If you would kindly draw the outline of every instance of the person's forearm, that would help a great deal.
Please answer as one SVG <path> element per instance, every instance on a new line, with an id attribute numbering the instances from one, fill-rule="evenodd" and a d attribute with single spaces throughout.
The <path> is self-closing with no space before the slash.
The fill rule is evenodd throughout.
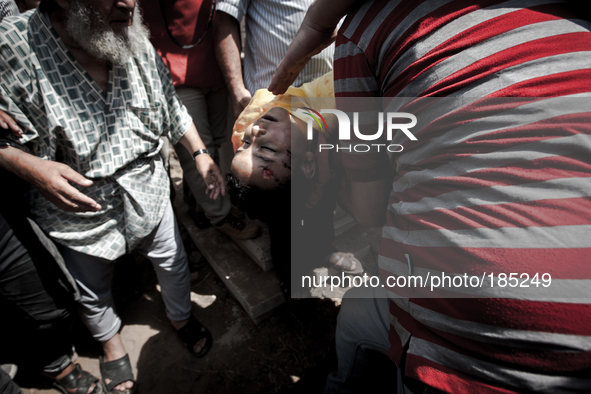
<path id="1" fill-rule="evenodd" d="M 358 223 L 366 227 L 380 227 L 384 225 L 386 221 L 386 215 L 389 197 L 392 186 L 390 178 L 368 182 L 352 182 L 345 178 L 343 181 L 340 193 L 339 203 L 347 212 L 351 214 Z"/>
<path id="2" fill-rule="evenodd" d="M 0 167 L 12 173 L 30 183 L 33 183 L 33 175 L 36 168 L 43 165 L 44 161 L 43 160 L 12 146 L 5 146 L 0 149 Z"/>
<path id="3" fill-rule="evenodd" d="M 356 2 L 366 0 L 316 0 L 309 8 L 301 26 L 276 70 L 268 88 L 273 94 L 283 94 L 294 81 L 310 59 L 334 42 L 339 21 L 353 8 Z"/>
<path id="4" fill-rule="evenodd" d="M 222 11 L 217 11 L 215 17 L 213 26 L 214 32 L 214 44 L 216 59 L 231 95 L 235 99 L 239 92 L 245 89 L 242 74 L 240 53 L 241 51 L 239 23 L 235 18 Z"/>
<path id="5" fill-rule="evenodd" d="M 211 156 L 202 152 L 201 154 L 194 156 L 195 164 L 199 172 L 207 184 L 206 195 L 207 193 L 211 199 L 217 199 L 220 194 L 225 196 L 225 189 L 224 178 L 219 168 L 214 162 Z M 202 149 L 206 149 L 205 145 L 201 139 L 193 122 L 189 129 L 179 141 L 191 154 Z"/>
<path id="6" fill-rule="evenodd" d="M 191 154 L 198 150 L 207 148 L 201 139 L 194 123 L 192 123 L 189 129 L 183 136 L 179 141 L 187 150 Z"/>
<path id="7" fill-rule="evenodd" d="M 95 212 L 102 209 L 98 203 L 75 188 L 71 183 L 85 187 L 90 186 L 94 183 L 63 163 L 41 159 L 10 146 L 0 148 L 0 166 L 32 184 L 49 201 L 64 211 L 73 212 Z"/>
<path id="8" fill-rule="evenodd" d="M 320 31 L 324 31 L 330 33 L 335 29 L 342 18 L 349 13 L 349 12 L 357 2 L 363 2 L 366 0 L 316 0 L 310 5 L 303 21 L 302 25 L 306 25 Z"/>

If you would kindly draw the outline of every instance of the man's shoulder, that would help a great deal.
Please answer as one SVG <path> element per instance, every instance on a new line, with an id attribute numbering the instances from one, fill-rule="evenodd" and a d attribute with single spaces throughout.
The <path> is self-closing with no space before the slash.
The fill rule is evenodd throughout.
<path id="1" fill-rule="evenodd" d="M 17 15 L 10 16 L 3 19 L 0 23 L 0 43 L 8 42 L 9 44 L 16 37 L 22 37 L 23 39 L 27 39 L 27 32 L 29 23 L 32 16 L 36 12 L 33 10 Z"/>
<path id="2" fill-rule="evenodd" d="M 28 53 L 29 43 L 28 28 L 31 18 L 34 14 L 34 11 L 30 11 L 25 13 L 5 18 L 0 23 L 0 58 L 6 59 L 11 58 L 16 55 L 24 56 Z"/>
<path id="3" fill-rule="evenodd" d="M 161 63 L 164 64 L 161 57 L 158 53 L 151 41 L 146 37 L 144 41 L 142 50 L 134 55 L 135 61 L 142 64 L 150 69 L 156 69 L 159 74 L 162 71 L 160 65 Z M 166 69 L 166 66 L 163 67 Z"/>
<path id="4" fill-rule="evenodd" d="M 305 14 L 310 6 L 313 2 L 313 0 L 291 0 L 287 2 L 283 1 L 271 0 L 248 0 L 248 2 L 252 7 L 260 12 L 269 12 L 280 15 L 285 14 L 285 17 L 294 13 L 300 13 Z"/>
<path id="5" fill-rule="evenodd" d="M 241 18 L 245 12 L 244 7 L 244 0 L 218 0 L 216 7 L 216 11 L 220 11 L 225 13 L 237 19 Z"/>

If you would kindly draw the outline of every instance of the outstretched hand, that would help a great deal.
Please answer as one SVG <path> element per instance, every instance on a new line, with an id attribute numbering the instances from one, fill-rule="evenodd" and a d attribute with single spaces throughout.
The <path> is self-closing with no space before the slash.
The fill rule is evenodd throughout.
<path id="1" fill-rule="evenodd" d="M 220 194 L 225 197 L 225 185 L 224 178 L 220 169 L 208 154 L 202 154 L 195 157 L 196 167 L 206 182 L 207 188 L 206 193 L 211 199 L 216 200 Z"/>
<path id="2" fill-rule="evenodd" d="M 72 186 L 69 182 L 85 187 L 90 186 L 94 183 L 63 163 L 41 159 L 12 146 L 3 146 L 0 150 L 0 167 L 6 169 L 34 186 L 45 198 L 64 211 L 73 212 L 93 212 L 101 210 L 101 205 Z"/>
<path id="3" fill-rule="evenodd" d="M 98 203 L 75 188 L 69 182 L 86 187 L 91 186 L 93 182 L 72 169 L 68 166 L 62 163 L 51 161 L 43 161 L 42 165 L 35 166 L 35 170 L 30 172 L 30 181 L 38 190 L 43 196 L 59 208 L 65 211 L 72 212 L 93 212 L 98 211 L 102 208 Z"/>

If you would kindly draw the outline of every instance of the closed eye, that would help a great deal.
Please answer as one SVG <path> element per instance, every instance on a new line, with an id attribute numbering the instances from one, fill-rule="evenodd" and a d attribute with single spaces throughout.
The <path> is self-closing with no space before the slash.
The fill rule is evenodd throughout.
<path id="1" fill-rule="evenodd" d="M 274 160 L 270 159 L 260 155 L 256 155 L 256 153 L 254 156 L 259 159 L 263 161 L 268 163 L 270 162 L 274 162 Z"/>
<path id="2" fill-rule="evenodd" d="M 267 120 L 273 122 L 277 122 L 277 119 L 272 116 L 271 116 L 267 114 L 266 113 L 263 117 L 262 115 L 262 119 Z"/>

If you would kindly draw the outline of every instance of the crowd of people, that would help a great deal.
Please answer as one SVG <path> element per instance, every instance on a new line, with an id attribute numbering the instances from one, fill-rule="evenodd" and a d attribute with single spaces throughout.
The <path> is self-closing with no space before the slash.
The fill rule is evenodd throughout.
<path id="1" fill-rule="evenodd" d="M 188 200 L 201 211 L 200 226 L 212 226 L 234 239 L 251 239 L 262 231 L 251 219 L 260 219 L 270 227 L 272 258 L 285 294 L 298 295 L 297 278 L 322 262 L 349 274 L 361 274 L 361 261 L 334 248 L 333 213 L 337 202 L 362 225 L 383 228 L 377 271 L 386 286 L 351 288 L 343 299 L 335 336 L 339 369 L 327 377 L 326 393 L 358 392 L 378 353 L 394 365 L 395 377 L 384 376 L 384 391 L 402 394 L 434 393 L 591 392 L 591 272 L 588 267 L 591 248 L 591 117 L 591 19 L 578 1 L 548 0 L 409 1 L 399 0 L 221 0 L 215 1 L 49 0 L 17 2 L 0 0 L 0 168 L 5 189 L 0 206 L 0 311 L 1 362 L 18 362 L 35 348 L 37 368 L 63 393 L 138 393 L 120 331 L 122 324 L 112 301 L 111 278 L 116 260 L 133 251 L 147 256 L 157 273 L 167 316 L 190 354 L 205 357 L 215 341 L 210 332 L 191 312 L 189 267 L 170 200 L 170 180 L 167 169 L 169 143 L 181 162 Z M 452 290 L 421 298 L 384 280 L 413 272 L 473 274 L 515 272 L 520 274 L 551 273 L 554 288 L 542 297 L 506 288 L 467 298 Z M 401 98 L 381 101 L 383 112 L 428 113 L 411 140 L 405 132 L 375 140 L 403 148 L 394 152 L 376 148 L 358 152 L 349 147 L 375 132 L 375 122 L 362 122 L 347 145 L 340 141 L 336 119 L 315 125 L 298 109 L 361 111 L 355 98 Z M 68 333 L 75 310 L 102 349 L 98 379 L 72 362 L 74 351 Z M 231 137 L 235 153 L 229 174 L 224 177 L 219 166 L 221 146 Z M 0 393 L 20 393 L 8 372 L 0 368 Z M 342 150 L 319 151 L 320 144 L 341 145 Z M 243 19 L 246 27 L 244 49 L 239 25 Z M 438 108 L 429 98 L 446 98 Z"/>

